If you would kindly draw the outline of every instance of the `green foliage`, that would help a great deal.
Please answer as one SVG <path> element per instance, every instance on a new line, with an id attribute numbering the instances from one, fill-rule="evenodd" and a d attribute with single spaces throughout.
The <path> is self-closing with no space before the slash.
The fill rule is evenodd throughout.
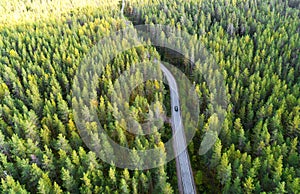
<path id="1" fill-rule="evenodd" d="M 136 24 L 148 23 L 161 24 L 174 26 L 195 35 L 209 50 L 224 75 L 230 99 L 227 115 L 220 134 L 220 139 L 205 156 L 197 156 L 197 149 L 190 149 L 194 172 L 205 171 L 202 179 L 208 193 L 257 193 L 262 192 L 285 193 L 297 193 L 298 188 L 294 187 L 300 176 L 299 167 L 299 113 L 300 100 L 299 86 L 300 80 L 299 41 L 299 7 L 291 0 L 283 2 L 279 0 L 271 1 L 258 0 L 254 1 L 228 0 L 204 1 L 191 0 L 191 1 L 174 0 L 170 2 L 162 1 L 151 1 L 152 6 L 134 3 L 132 7 L 137 7 L 133 13 L 127 12 L 128 16 Z M 200 116 L 207 114 L 209 105 L 208 99 L 210 92 L 203 82 L 205 81 L 192 64 L 183 64 L 175 61 L 175 64 L 185 71 L 196 82 L 201 101 Z M 194 139 L 193 147 L 200 144 L 202 134 L 200 131 Z M 205 126 L 208 116 L 200 126 Z M 203 192 L 203 188 L 198 188 L 198 192 Z M 192 72 L 186 70 L 192 68 Z"/>
<path id="2" fill-rule="evenodd" d="M 39 20 L 21 20 L 12 24 L 1 23 L 0 36 L 1 53 L 0 58 L 0 175 L 1 181 L 0 192 L 37 193 L 145 193 L 156 188 L 158 192 L 172 193 L 173 189 L 169 183 L 164 167 L 159 171 L 151 171 L 147 170 L 143 172 L 111 168 L 96 157 L 95 153 L 88 150 L 79 136 L 73 117 L 71 103 L 71 88 L 74 76 L 81 61 L 91 48 L 105 36 L 124 27 L 124 22 L 119 16 L 119 10 L 116 10 L 116 1 L 108 1 L 93 7 L 81 3 L 79 9 L 77 1 L 57 17 L 41 11 L 54 5 L 60 1 L 51 1 L 34 14 L 31 9 L 22 14 L 40 16 Z M 153 48 L 136 48 L 119 55 L 108 65 L 103 77 L 99 79 L 99 102 L 93 102 L 96 106 L 99 104 L 101 123 L 106 123 L 106 129 L 111 138 L 123 145 L 138 149 L 148 149 L 159 146 L 163 143 L 157 133 L 153 136 L 139 138 L 128 133 L 125 121 L 116 122 L 118 111 L 108 100 L 108 92 L 118 90 L 111 85 L 120 74 L 130 68 L 129 64 L 133 64 L 143 60 L 148 53 L 158 55 Z M 162 97 L 159 93 L 163 88 L 162 83 L 157 81 L 148 81 L 145 86 L 138 86 L 131 96 L 130 108 L 138 120 L 142 122 L 162 112 Z M 36 6 L 29 2 L 25 2 L 26 6 L 35 10 Z M 9 15 L 10 11 L 6 10 L 6 14 L 1 16 L 1 20 Z M 107 145 L 106 154 L 112 153 Z M 90 128 L 94 130 L 97 126 L 90 124 Z M 58 10 L 61 5 L 55 7 L 54 13 Z M 137 81 L 134 74 L 131 79 Z M 160 108 L 158 113 L 153 108 Z M 11 11 L 13 15 L 19 14 Z M 15 2 L 16 7 L 20 6 Z M 153 102 L 154 106 L 149 106 Z"/>
<path id="3" fill-rule="evenodd" d="M 127 17 L 137 24 L 151 23 L 166 24 L 188 32 L 201 42 L 210 52 L 224 77 L 229 95 L 229 104 L 226 118 L 219 137 L 212 149 L 204 156 L 198 156 L 198 149 L 210 115 L 210 91 L 199 69 L 185 59 L 173 59 L 158 48 L 144 47 L 133 48 L 116 56 L 106 67 L 104 75 L 99 77 L 97 94 L 98 99 L 90 103 L 98 107 L 98 116 L 106 131 L 113 140 L 130 149 L 148 149 L 159 147 L 164 150 L 163 142 L 171 136 L 170 126 L 165 124 L 160 131 L 148 136 L 139 137 L 127 132 L 128 124 L 123 120 L 115 119 L 122 116 L 118 106 L 109 101 L 111 95 L 121 102 L 119 94 L 130 87 L 125 83 L 112 84 L 122 73 L 130 69 L 132 65 L 144 60 L 149 66 L 148 71 L 159 68 L 150 64 L 147 54 L 168 60 L 185 72 L 194 84 L 200 99 L 200 123 L 192 144 L 189 148 L 198 192 L 219 193 L 300 193 L 300 156 L 299 152 L 300 118 L 299 5 L 295 0 L 282 1 L 278 0 L 218 0 L 212 1 L 184 0 L 148 0 L 143 2 L 131 0 L 125 9 Z M 47 5 L 37 1 L 14 1 L 10 0 L 0 4 L 0 58 L 0 193 L 173 193 L 178 191 L 175 175 L 175 161 L 156 169 L 141 171 L 122 170 L 107 164 L 96 158 L 96 154 L 88 149 L 79 136 L 72 112 L 72 93 L 71 89 L 78 66 L 91 47 L 96 44 L 106 35 L 125 27 L 125 22 L 121 19 L 116 1 L 103 1 L 101 6 L 87 6 L 77 0 L 65 7 L 57 1 L 49 1 Z M 140 85 L 131 93 L 127 109 L 133 117 L 142 123 L 164 112 L 163 105 L 167 106 L 168 94 L 163 83 L 156 81 L 148 81 L 144 85 Z M 130 79 L 132 85 L 142 79 L 141 72 L 136 72 Z M 187 51 L 195 50 L 193 43 L 189 45 L 179 45 Z M 100 154 L 112 154 L 111 148 L 107 146 Z M 88 129 L 95 130 L 97 126 L 89 122 Z M 84 109 L 84 116 L 89 117 L 89 111 Z M 106 52 L 116 49 L 111 45 Z M 140 163 L 137 155 L 133 162 Z M 65 12 L 59 11 L 64 7 Z M 73 105 L 80 103 L 75 101 Z"/>

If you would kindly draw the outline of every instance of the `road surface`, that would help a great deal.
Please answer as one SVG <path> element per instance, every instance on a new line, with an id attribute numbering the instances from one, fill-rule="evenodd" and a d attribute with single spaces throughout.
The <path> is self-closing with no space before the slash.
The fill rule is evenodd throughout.
<path id="1" fill-rule="evenodd" d="M 180 110 L 180 106 L 178 89 L 176 81 L 174 77 L 170 71 L 160 62 L 160 67 L 167 79 L 169 85 L 170 91 L 171 101 L 172 119 L 171 117 L 173 134 L 174 140 L 173 144 L 174 150 L 176 153 L 180 147 L 187 147 L 185 138 L 184 129 L 181 116 Z M 176 163 L 178 182 L 179 189 L 180 193 L 189 194 L 196 194 L 196 189 L 194 181 L 193 174 L 190 163 L 190 161 L 187 149 L 186 148 L 183 152 L 178 155 L 176 159 Z M 178 106 L 178 112 L 175 111 L 173 107 Z M 174 135 L 176 132 L 178 135 Z"/>
<path id="2" fill-rule="evenodd" d="M 180 107 L 178 88 L 174 77 L 170 71 L 160 62 L 160 67 L 167 79 L 169 86 L 170 90 L 171 102 L 172 118 L 171 118 L 173 138 L 174 137 L 173 147 L 175 152 L 179 152 L 178 151 L 180 147 L 187 147 L 185 138 L 184 129 L 181 116 Z M 196 194 L 196 189 L 194 181 L 193 174 L 188 153 L 187 148 L 184 151 L 178 155 L 176 159 L 176 166 L 178 182 L 179 192 L 183 194 Z M 125 19 L 123 14 L 125 5 L 125 0 L 122 0 L 122 4 L 121 13 L 123 18 Z M 175 111 L 173 107 L 178 106 L 178 112 Z M 129 21 L 126 19 L 126 26 L 129 26 Z M 176 132 L 178 135 L 174 135 Z"/>
<path id="3" fill-rule="evenodd" d="M 125 0 L 122 0 L 122 5 L 121 12 L 123 19 L 124 17 L 124 12 L 125 4 Z"/>

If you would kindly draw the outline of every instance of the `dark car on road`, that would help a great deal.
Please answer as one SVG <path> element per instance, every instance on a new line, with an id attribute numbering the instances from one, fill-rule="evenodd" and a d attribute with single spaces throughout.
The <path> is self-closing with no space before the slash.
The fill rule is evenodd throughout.
<path id="1" fill-rule="evenodd" d="M 178 106 L 175 106 L 174 109 L 177 113 L 178 111 Z"/>

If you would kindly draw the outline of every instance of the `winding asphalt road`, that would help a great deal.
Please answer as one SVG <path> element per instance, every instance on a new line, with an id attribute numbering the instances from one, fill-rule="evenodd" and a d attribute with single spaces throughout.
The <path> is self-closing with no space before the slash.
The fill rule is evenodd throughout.
<path id="1" fill-rule="evenodd" d="M 169 85 L 171 98 L 172 116 L 171 120 L 172 122 L 172 129 L 174 140 L 173 144 L 174 150 L 176 155 L 178 155 L 176 159 L 176 167 L 177 171 L 178 183 L 180 193 L 189 194 L 196 194 L 196 189 L 194 181 L 193 174 L 188 153 L 187 149 L 180 153 L 178 153 L 178 150 L 183 150 L 182 147 L 186 148 L 187 147 L 181 115 L 180 108 L 179 96 L 177 84 L 175 79 L 171 72 L 160 62 L 160 67 L 167 79 Z M 178 106 L 178 112 L 175 111 L 173 107 Z M 179 135 L 175 135 L 176 132 Z"/>
<path id="2" fill-rule="evenodd" d="M 172 115 L 171 122 L 172 120 L 172 131 L 174 139 L 173 145 L 174 149 L 175 155 L 177 155 L 176 160 L 176 166 L 178 182 L 179 192 L 182 194 L 196 194 L 196 189 L 192 170 L 188 153 L 187 149 L 180 153 L 178 153 L 178 150 L 184 150 L 178 148 L 182 147 L 187 148 L 183 125 L 181 116 L 180 107 L 179 96 L 177 84 L 175 79 L 171 72 L 160 62 L 160 67 L 167 79 L 169 86 L 170 90 Z M 122 6 L 121 11 L 123 19 L 124 17 L 123 13 L 125 6 L 125 0 L 122 0 Z M 178 110 L 177 113 L 174 109 L 175 106 L 178 106 Z M 126 27 L 128 24 L 130 22 L 126 20 Z M 176 132 L 179 135 L 175 135 Z"/>

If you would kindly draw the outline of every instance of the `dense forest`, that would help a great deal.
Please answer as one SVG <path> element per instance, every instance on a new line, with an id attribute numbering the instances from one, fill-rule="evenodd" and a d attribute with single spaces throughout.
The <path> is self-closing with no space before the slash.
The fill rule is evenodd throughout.
<path id="1" fill-rule="evenodd" d="M 174 58 L 160 48 L 153 46 L 137 47 L 118 54 L 104 69 L 105 74 L 99 77 L 96 84 L 97 89 L 96 100 L 91 102 L 91 106 L 96 107 L 98 116 L 105 130 L 114 141 L 131 149 L 142 150 L 157 148 L 162 151 L 162 160 L 164 160 L 164 143 L 172 137 L 171 123 L 160 121 L 161 130 L 148 129 L 155 132 L 145 136 L 134 135 L 128 132 L 129 124 L 120 118 L 118 107 L 110 99 L 120 100 L 121 89 L 126 90 L 129 85 L 119 83 L 112 85 L 121 74 L 140 61 L 145 62 L 145 71 L 157 71 L 157 77 L 163 76 L 157 64 L 150 62 L 155 58 L 167 61 L 180 69 L 195 85 L 195 89 L 199 97 L 199 120 L 194 137 L 188 148 L 190 158 L 198 193 L 300 193 L 300 62 L 299 58 L 300 38 L 300 5 L 298 0 L 212 0 L 154 0 L 142 1 L 133 0 L 126 2 L 125 16 L 133 25 L 148 24 L 159 24 L 168 25 L 189 34 L 202 43 L 214 59 L 224 78 L 228 100 L 227 113 L 216 142 L 208 152 L 202 155 L 198 153 L 210 118 L 210 99 L 212 92 L 198 67 L 188 60 Z M 89 111 L 84 109 L 80 115 L 75 115 L 72 109 L 82 103 L 72 96 L 80 90 L 86 96 L 84 88 L 72 89 L 81 62 L 102 39 L 126 27 L 126 23 L 120 12 L 120 2 L 90 0 L 83 3 L 79 1 L 32 1 L 8 0 L 0 3 L 0 56 L 0 193 L 179 193 L 178 189 L 175 160 L 156 168 L 145 170 L 122 169 L 99 159 L 97 151 L 90 148 L 84 141 L 75 123 L 75 118 L 79 116 L 90 119 Z M 170 100 L 168 86 L 162 82 L 153 80 L 140 85 L 129 95 L 128 112 L 140 123 L 165 113 L 169 116 Z M 139 71 L 129 79 L 138 84 L 142 77 Z M 91 131 L 96 130 L 96 124 L 86 122 L 86 128 Z M 112 52 L 118 45 L 112 43 L 103 53 Z M 109 146 L 99 154 L 112 154 Z M 194 49 L 192 45 L 180 45 L 187 50 Z M 133 163 L 141 162 L 137 156 Z"/>

